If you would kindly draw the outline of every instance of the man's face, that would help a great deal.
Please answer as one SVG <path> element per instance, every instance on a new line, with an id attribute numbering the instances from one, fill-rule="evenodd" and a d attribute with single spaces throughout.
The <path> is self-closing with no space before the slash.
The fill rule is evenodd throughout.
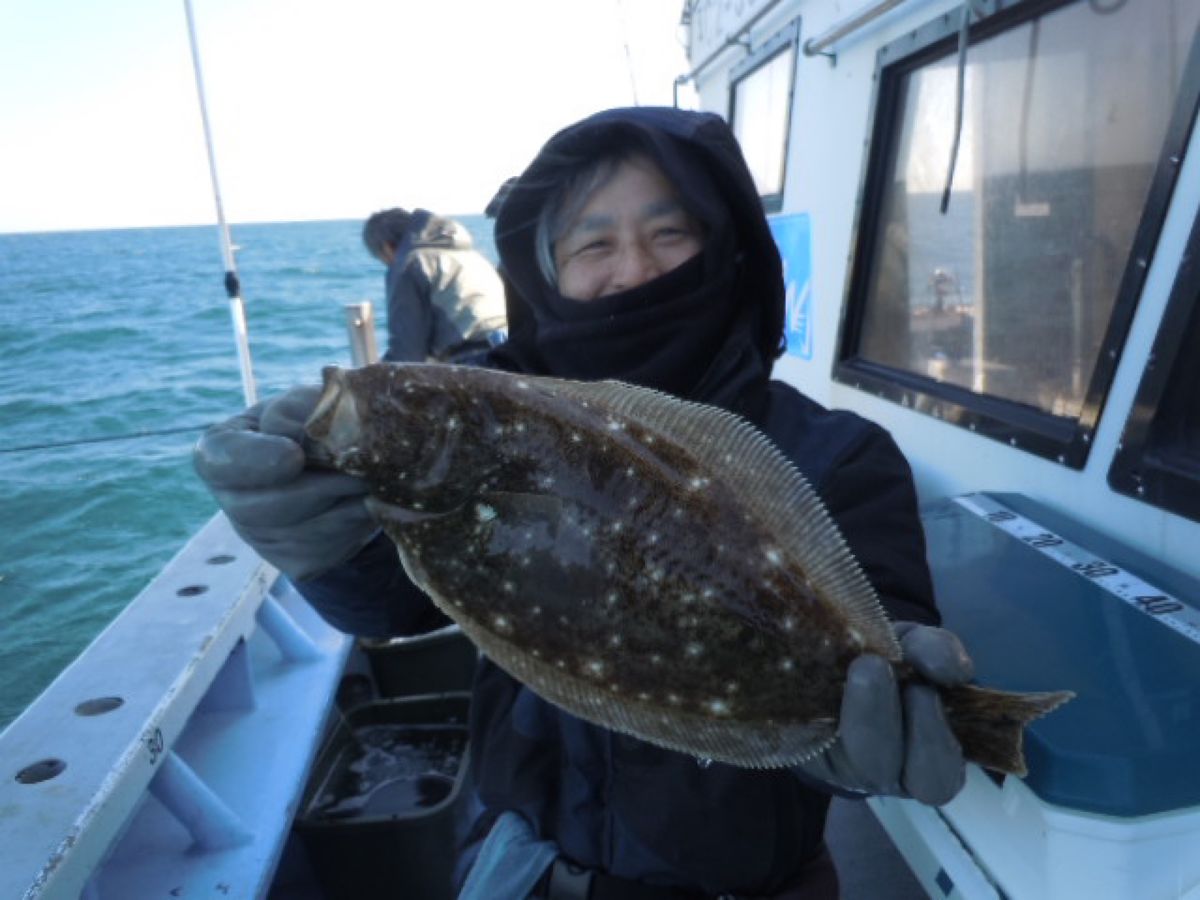
<path id="1" fill-rule="evenodd" d="M 639 155 L 622 162 L 607 183 L 595 191 L 554 247 L 559 292 L 565 297 L 585 301 L 629 290 L 670 271 L 699 253 L 703 245 L 702 227 L 684 210 L 672 185 L 649 156 Z"/>

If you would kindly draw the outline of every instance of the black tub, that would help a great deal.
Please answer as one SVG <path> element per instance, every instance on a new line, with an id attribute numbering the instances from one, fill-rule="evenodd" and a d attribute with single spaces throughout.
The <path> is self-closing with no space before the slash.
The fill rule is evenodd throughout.
<path id="1" fill-rule="evenodd" d="M 381 698 L 438 692 L 470 691 L 478 655 L 476 649 L 456 625 L 450 625 L 436 631 L 412 637 L 397 638 L 386 641 L 362 641 L 361 646 L 366 655 Z"/>
<path id="2" fill-rule="evenodd" d="M 456 692 L 368 702 L 349 711 L 331 732 L 316 761 L 295 825 L 323 894 L 330 900 L 409 897 L 436 900 L 451 897 L 451 877 L 455 848 L 455 823 L 461 805 L 468 760 L 467 734 L 468 692 Z"/>

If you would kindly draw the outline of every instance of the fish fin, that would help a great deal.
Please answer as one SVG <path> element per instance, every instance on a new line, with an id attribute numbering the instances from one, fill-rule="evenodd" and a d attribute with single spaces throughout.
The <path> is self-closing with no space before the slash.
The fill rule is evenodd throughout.
<path id="1" fill-rule="evenodd" d="M 1027 771 L 1023 750 L 1023 733 L 1027 724 L 1049 713 L 1076 696 L 1070 691 L 1019 693 L 968 685 L 939 689 L 948 722 L 963 749 L 964 758 L 992 770 L 1024 777 Z"/>
<path id="2" fill-rule="evenodd" d="M 682 400 L 660 392 L 618 382 L 568 382 L 547 383 L 547 390 L 629 420 L 653 434 L 659 434 L 691 452 L 705 471 L 709 471 L 741 499 L 752 498 L 752 506 L 770 533 L 781 536 L 780 554 L 794 562 L 826 601 L 839 607 L 849 626 L 863 639 L 864 649 L 898 662 L 902 652 L 879 598 L 818 494 L 799 470 L 764 434 L 739 416 L 716 407 Z"/>
<path id="3" fill-rule="evenodd" d="M 445 512 L 429 512 L 389 503 L 374 496 L 367 496 L 364 501 L 369 514 L 382 526 L 394 525 L 400 527 L 443 517 L 451 513 Z"/>

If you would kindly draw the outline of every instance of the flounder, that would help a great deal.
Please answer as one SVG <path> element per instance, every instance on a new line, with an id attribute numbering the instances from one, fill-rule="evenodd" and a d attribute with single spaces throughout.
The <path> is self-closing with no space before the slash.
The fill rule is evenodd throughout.
<path id="1" fill-rule="evenodd" d="M 860 653 L 876 653 L 893 663 L 901 679 L 912 677 L 879 599 L 814 489 L 765 436 L 731 413 L 617 382 L 577 382 L 444 365 L 378 365 L 352 370 L 326 368 L 324 392 L 306 427 L 310 460 L 366 479 L 374 499 L 371 505 L 410 576 L 493 662 L 548 700 L 587 720 L 668 748 L 744 767 L 767 768 L 794 765 L 826 749 L 834 740 L 847 667 Z M 1019 694 L 965 686 L 941 690 L 948 718 L 969 759 L 999 771 L 1023 774 L 1022 727 L 1070 698 L 1070 693 Z"/>

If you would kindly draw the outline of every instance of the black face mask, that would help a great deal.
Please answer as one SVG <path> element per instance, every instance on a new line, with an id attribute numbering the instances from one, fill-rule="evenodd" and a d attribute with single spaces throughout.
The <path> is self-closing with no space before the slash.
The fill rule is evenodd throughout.
<path id="1" fill-rule="evenodd" d="M 586 301 L 570 300 L 554 292 L 548 292 L 536 321 L 536 340 L 526 347 L 510 346 L 523 370 L 582 380 L 617 379 L 685 396 L 700 379 L 727 335 L 736 311 L 732 302 L 733 270 L 708 275 L 705 254 L 701 253 L 669 272 L 646 283 L 617 294 Z"/>

